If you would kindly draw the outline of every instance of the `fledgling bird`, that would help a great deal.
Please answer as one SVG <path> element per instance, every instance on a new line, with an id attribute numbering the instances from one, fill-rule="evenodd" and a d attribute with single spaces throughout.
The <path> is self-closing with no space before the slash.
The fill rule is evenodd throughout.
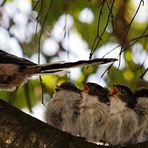
<path id="1" fill-rule="evenodd" d="M 75 62 L 56 63 L 45 64 L 41 65 L 37 64 L 23 58 L 18 57 L 14 55 L 7 53 L 1 50 L 0 51 L 0 89 L 10 91 L 14 90 L 22 84 L 27 78 L 37 74 L 39 75 L 44 74 L 56 73 L 60 71 L 65 70 L 69 68 L 80 67 L 84 67 L 86 66 L 104 64 L 109 62 L 113 62 L 117 60 L 118 59 L 100 59 L 86 60 L 82 60 Z"/>
<path id="2" fill-rule="evenodd" d="M 87 141 L 94 142 L 98 142 L 102 139 L 106 125 L 106 122 L 108 118 L 109 114 L 109 108 L 108 104 L 109 100 L 109 93 L 108 89 L 104 88 L 99 85 L 95 83 L 94 83 L 86 82 L 88 83 L 84 83 L 84 88 L 82 94 L 82 101 L 80 109 L 80 129 L 81 137 L 85 137 Z"/>
<path id="3" fill-rule="evenodd" d="M 133 110 L 136 104 L 136 99 L 133 93 L 128 87 L 121 85 L 114 85 L 112 91 L 112 95 L 110 98 L 110 116 L 107 121 L 107 125 L 105 130 L 104 139 L 103 139 L 104 141 L 109 143 L 112 145 L 123 145 L 131 142 L 131 140 L 138 130 L 139 129 L 138 126 L 137 114 Z"/>
<path id="4" fill-rule="evenodd" d="M 82 99 L 81 90 L 76 87 L 72 82 L 64 82 L 57 88 L 55 93 L 53 97 L 48 104 L 46 108 L 45 118 L 47 123 L 48 124 L 66 132 L 70 133 L 75 136 L 80 135 L 80 125 L 79 121 L 80 111 L 80 106 Z"/>
<path id="5" fill-rule="evenodd" d="M 148 141 L 148 88 L 141 88 L 137 90 L 136 90 L 134 94 L 136 96 L 137 100 L 137 105 L 136 103 L 135 111 L 138 116 L 139 130 L 136 135 L 133 139 L 133 143 L 138 143 Z"/>

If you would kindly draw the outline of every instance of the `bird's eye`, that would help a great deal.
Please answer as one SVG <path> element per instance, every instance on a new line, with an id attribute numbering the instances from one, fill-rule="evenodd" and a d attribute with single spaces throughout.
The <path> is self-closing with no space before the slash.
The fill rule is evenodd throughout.
<path id="1" fill-rule="evenodd" d="M 96 92 L 96 88 L 94 87 L 93 86 L 93 91 Z"/>
<path id="2" fill-rule="evenodd" d="M 90 90 L 93 90 L 95 88 L 93 86 L 89 86 Z"/>
<path id="3" fill-rule="evenodd" d="M 125 90 L 124 89 L 119 90 L 122 91 L 120 92 L 124 94 L 125 92 Z"/>

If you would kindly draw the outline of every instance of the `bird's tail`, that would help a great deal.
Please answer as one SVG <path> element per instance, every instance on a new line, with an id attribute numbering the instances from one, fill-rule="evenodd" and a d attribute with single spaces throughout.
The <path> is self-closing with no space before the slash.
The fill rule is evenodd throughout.
<path id="1" fill-rule="evenodd" d="M 81 67 L 87 67 L 93 65 L 99 65 L 108 63 L 117 61 L 117 59 L 113 58 L 95 58 L 97 59 L 87 60 L 82 60 L 74 62 L 65 62 L 61 63 L 63 62 L 48 64 L 46 64 L 35 66 L 35 73 L 38 74 L 56 73 L 72 68 Z"/>

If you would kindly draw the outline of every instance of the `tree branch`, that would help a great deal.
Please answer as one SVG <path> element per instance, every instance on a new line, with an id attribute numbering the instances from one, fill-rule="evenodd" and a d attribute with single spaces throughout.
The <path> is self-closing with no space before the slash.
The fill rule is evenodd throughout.
<path id="1" fill-rule="evenodd" d="M 52 127 L 41 121 L 24 113 L 18 109 L 0 99 L 0 147 L 6 148 L 14 148 L 12 147 L 19 148 L 103 148 L 107 146 L 100 146 L 87 142 L 84 138 L 78 137 L 73 136 L 65 132 L 63 132 L 53 127 Z M 135 145 L 130 145 L 124 147 L 129 148 L 140 148 L 147 147 L 147 142 Z M 112 148 L 117 148 L 120 146 L 112 146 Z"/>
<path id="2" fill-rule="evenodd" d="M 69 134 L 61 131 L 53 127 L 52 127 L 41 121 L 24 113 L 18 109 L 14 107 L 0 99 L 0 147 L 4 147 L 27 148 L 63 148 L 68 148 L 66 147 L 73 148 L 97 148 L 97 145 L 86 142 L 84 138 L 76 137 Z"/>

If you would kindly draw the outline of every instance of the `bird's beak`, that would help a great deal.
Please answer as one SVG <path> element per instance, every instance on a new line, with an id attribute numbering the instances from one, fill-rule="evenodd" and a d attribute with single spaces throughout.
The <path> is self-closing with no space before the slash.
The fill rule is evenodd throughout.
<path id="1" fill-rule="evenodd" d="M 88 88 L 87 84 L 84 83 L 83 86 L 83 92 L 88 92 L 89 88 Z"/>
<path id="2" fill-rule="evenodd" d="M 56 86 L 55 90 L 58 91 L 62 89 L 60 86 L 56 85 Z"/>
<path id="3" fill-rule="evenodd" d="M 115 85 L 113 85 L 111 93 L 111 95 L 113 95 L 117 94 L 119 90 L 118 89 Z"/>

